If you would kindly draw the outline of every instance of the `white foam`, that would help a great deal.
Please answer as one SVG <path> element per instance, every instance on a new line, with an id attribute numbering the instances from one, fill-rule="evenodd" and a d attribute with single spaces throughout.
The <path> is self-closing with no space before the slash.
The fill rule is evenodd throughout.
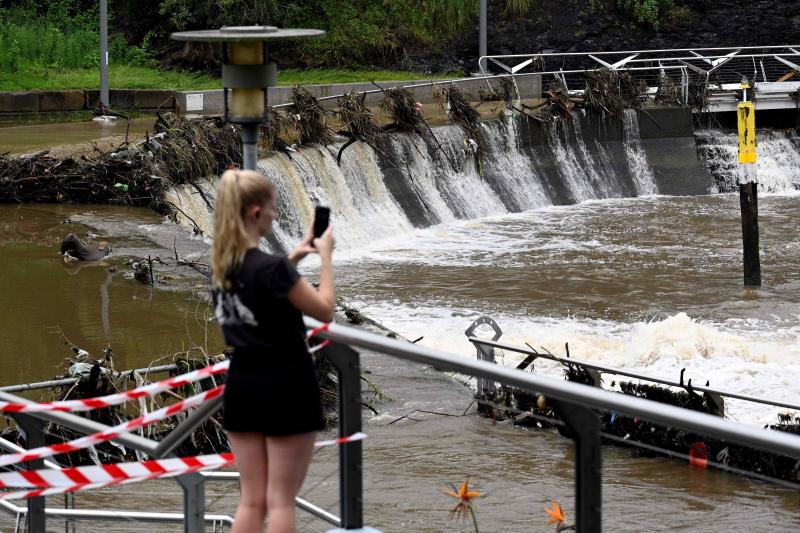
<path id="1" fill-rule="evenodd" d="M 681 368 L 686 368 L 685 378 L 701 385 L 709 380 L 712 387 L 792 403 L 799 403 L 796 384 L 800 382 L 800 326 L 777 328 L 752 320 L 745 326 L 740 320 L 717 323 L 694 319 L 682 312 L 661 320 L 629 323 L 601 320 L 506 314 L 489 310 L 488 314 L 494 318 L 503 330 L 501 342 L 524 347 L 526 342 L 538 349 L 544 348 L 562 356 L 567 341 L 572 357 L 641 372 L 646 375 L 678 381 Z M 467 341 L 464 331 L 483 311 L 479 309 L 448 308 L 418 303 L 354 301 L 361 310 L 407 338 L 425 337 L 419 344 L 467 357 L 475 357 L 475 348 Z M 739 400 L 727 400 L 726 411 L 732 419 L 755 424 L 775 423 L 777 413 L 787 410 Z M 537 373 L 561 377 L 563 370 L 556 363 L 536 362 Z M 514 367 L 525 355 L 506 352 L 498 355 L 498 362 Z M 619 377 L 605 376 L 606 385 Z"/>

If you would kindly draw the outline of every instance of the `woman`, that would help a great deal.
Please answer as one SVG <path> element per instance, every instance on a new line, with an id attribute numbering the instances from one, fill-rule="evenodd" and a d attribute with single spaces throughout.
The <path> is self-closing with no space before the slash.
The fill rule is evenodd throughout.
<path id="1" fill-rule="evenodd" d="M 330 227 L 319 239 L 314 239 L 311 227 L 301 244 L 287 257 L 270 255 L 259 250 L 260 239 L 269 232 L 276 215 L 276 190 L 266 177 L 254 171 L 230 171 L 224 173 L 218 187 L 214 217 L 214 242 L 212 250 L 212 293 L 216 316 L 228 344 L 234 348 L 224 394 L 224 423 L 240 474 L 241 500 L 235 516 L 234 533 L 262 532 L 265 515 L 269 516 L 268 533 L 294 532 L 294 500 L 301 486 L 312 456 L 315 432 L 323 428 L 320 392 L 306 343 L 302 313 L 325 322 L 333 321 L 335 305 L 334 281 L 331 260 L 334 241 Z M 295 265 L 309 253 L 319 253 L 321 261 L 319 290 L 297 273 Z"/>

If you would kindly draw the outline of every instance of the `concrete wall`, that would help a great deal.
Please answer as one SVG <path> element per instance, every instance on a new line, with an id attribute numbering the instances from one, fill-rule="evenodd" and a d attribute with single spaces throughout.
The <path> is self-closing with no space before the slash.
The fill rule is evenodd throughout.
<path id="1" fill-rule="evenodd" d="M 642 148 L 652 169 L 659 194 L 672 195 L 696 195 L 708 193 L 712 179 L 699 160 L 695 143 L 692 112 L 685 108 L 649 108 L 638 111 L 639 135 Z M 610 156 L 614 172 L 622 189 L 633 197 L 636 189 L 626 162 L 622 119 L 603 117 L 598 114 L 588 113 L 574 119 L 580 121 L 581 134 L 584 144 L 592 155 L 597 149 L 594 141 L 598 141 Z M 540 173 L 548 178 L 551 195 L 563 203 L 574 202 L 558 180 L 550 179 L 558 174 L 552 154 L 547 145 L 547 137 L 550 133 L 538 122 L 528 120 L 522 123 L 520 130 L 525 148 Z"/>
<path id="2" fill-rule="evenodd" d="M 177 93 L 179 108 L 184 112 L 203 115 L 210 114 L 222 114 L 224 110 L 223 90 L 208 90 L 206 91 L 190 91 Z M 352 91 L 377 91 L 368 95 L 366 105 L 377 105 L 383 98 L 377 86 L 369 82 L 322 85 L 310 85 L 305 87 L 317 98 L 332 97 Z M 429 85 L 431 80 L 418 80 L 414 81 L 388 81 L 376 82 L 380 87 L 385 88 L 422 84 L 428 85 L 411 89 L 416 100 L 424 104 L 433 103 L 433 88 Z M 528 76 L 517 80 L 521 98 L 541 98 L 541 76 Z M 293 87 L 269 87 L 268 92 L 268 104 L 274 106 L 288 103 Z M 457 84 L 476 99 L 480 89 L 487 89 L 487 81 L 465 78 Z M 333 107 L 337 103 L 335 98 L 321 101 L 324 106 Z M 492 86 L 496 87 L 497 83 L 493 81 Z"/>
<path id="3" fill-rule="evenodd" d="M 0 117 L 16 117 L 35 114 L 65 113 L 79 111 L 94 110 L 99 100 L 99 90 L 59 90 L 47 91 L 0 92 Z M 166 90 L 150 90 L 114 89 L 109 92 L 110 108 L 117 110 L 134 109 L 148 111 L 152 111 L 159 108 L 170 110 L 174 109 L 174 100 L 175 92 Z"/>

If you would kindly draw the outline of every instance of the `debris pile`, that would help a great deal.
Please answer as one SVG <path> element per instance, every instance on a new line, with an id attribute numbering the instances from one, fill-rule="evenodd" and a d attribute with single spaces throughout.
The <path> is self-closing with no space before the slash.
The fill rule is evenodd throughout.
<path id="1" fill-rule="evenodd" d="M 585 73 L 586 86 L 584 93 L 584 100 L 587 107 L 606 115 L 621 117 L 625 108 L 637 109 L 641 107 L 642 99 L 646 89 L 646 83 L 642 80 L 637 80 L 628 72 L 621 73 L 605 69 L 601 69 Z"/>
<path id="2" fill-rule="evenodd" d="M 326 117 L 330 112 L 323 108 L 316 97 L 306 88 L 297 85 L 292 88 L 290 99 L 291 105 L 289 109 L 291 117 L 295 123 L 295 127 L 299 132 L 299 143 L 304 144 L 316 144 L 327 145 L 332 143 L 334 136 L 332 131 L 326 123 Z"/>
<path id="3" fill-rule="evenodd" d="M 661 105 L 666 105 L 683 106 L 680 88 L 675 80 L 664 74 L 659 77 L 656 93 L 654 97 L 654 103 Z"/>
<path id="4" fill-rule="evenodd" d="M 361 141 L 375 148 L 377 136 L 384 131 L 378 123 L 374 115 L 365 105 L 366 93 L 359 93 L 355 90 L 338 98 L 338 108 L 336 113 L 342 128 L 337 132 L 349 139 L 340 149 L 337 156 L 337 163 L 341 165 L 341 157 L 344 150 L 356 141 Z"/>
<path id="5" fill-rule="evenodd" d="M 481 102 L 500 101 L 509 101 L 515 92 L 514 82 L 510 76 L 501 77 L 497 87 L 488 89 L 479 89 L 479 98 Z"/>
<path id="6" fill-rule="evenodd" d="M 136 144 L 127 144 L 113 151 L 96 150 L 95 154 L 76 157 L 58 158 L 51 156 L 47 150 L 21 157 L 10 157 L 0 154 L 0 203 L 59 203 L 66 202 L 146 206 L 166 215 L 174 213 L 174 207 L 165 200 L 165 192 L 173 185 L 187 183 L 220 173 L 229 165 L 241 163 L 241 144 L 238 133 L 232 125 L 224 125 L 219 119 L 203 119 L 189 120 L 172 113 L 160 114 L 154 128 L 155 134 Z"/>
<path id="7" fill-rule="evenodd" d="M 429 133 L 429 128 L 422 115 L 420 107 L 417 103 L 411 91 L 401 87 L 383 89 L 384 97 L 380 104 L 381 110 L 394 122 L 386 129 L 394 129 L 398 131 L 410 133 L 415 133 L 421 136 L 426 137 Z"/>
<path id="8" fill-rule="evenodd" d="M 452 84 L 442 91 L 443 100 L 447 105 L 447 111 L 450 118 L 455 122 L 461 126 L 468 136 L 467 142 L 470 146 L 475 159 L 475 167 L 481 175 L 483 167 L 483 161 L 486 151 L 486 141 L 478 123 L 480 115 L 470 104 L 467 96 L 462 89 L 454 84 Z"/>

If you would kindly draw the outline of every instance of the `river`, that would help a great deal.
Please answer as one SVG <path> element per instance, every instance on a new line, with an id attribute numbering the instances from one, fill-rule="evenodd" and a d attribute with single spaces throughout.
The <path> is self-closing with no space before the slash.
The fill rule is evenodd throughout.
<path id="1" fill-rule="evenodd" d="M 407 337 L 467 358 L 475 355 L 463 332 L 481 314 L 493 316 L 504 330 L 503 342 L 541 346 L 560 354 L 568 342 L 572 356 L 676 379 L 682 367 L 697 383 L 796 403 L 800 370 L 800 238 L 800 198 L 795 191 L 796 174 L 766 180 L 760 202 L 762 289 L 743 289 L 737 195 L 625 197 L 625 189 L 612 182 L 605 154 L 552 142 L 549 148 L 569 179 L 569 194 L 584 201 L 575 205 L 554 205 L 545 186 L 516 187 L 526 163 L 521 152 L 490 152 L 489 158 L 503 170 L 517 213 L 470 169 L 435 176 L 426 157 L 407 141 L 395 141 L 397 150 L 405 149 L 414 187 L 429 209 L 430 224 L 420 228 L 390 195 L 375 153 L 354 145 L 339 170 L 330 152 L 314 149 L 261 162 L 263 171 L 278 182 L 283 212 L 276 226 L 277 243 L 291 246 L 310 211 L 309 194 L 334 206 L 334 226 L 340 242 L 335 258 L 339 294 L 370 316 Z M 98 357 L 110 343 L 117 369 L 145 366 L 164 355 L 195 347 L 216 354 L 223 346 L 215 325 L 207 323 L 203 281 L 168 280 L 157 291 L 126 277 L 129 258 L 201 254 L 209 243 L 145 210 L 87 206 L 0 206 L 0 266 L 6 281 L 0 297 L 0 385 L 52 378 L 68 354 L 61 334 Z M 523 429 L 473 416 L 440 416 L 416 411 L 462 414 L 471 401 L 468 389 L 430 370 L 395 365 L 384 358 L 365 355 L 371 378 L 393 398 L 365 419 L 365 510 L 368 524 L 386 531 L 469 531 L 471 526 L 447 519 L 451 501 L 440 489 L 468 478 L 484 496 L 476 504 L 481 531 L 550 531 L 543 508 L 550 498 L 562 500 L 569 516 L 574 517 L 571 444 L 553 433 Z M 796 531 L 800 526 L 797 492 L 717 471 L 695 469 L 678 460 L 636 457 L 628 449 L 604 448 L 604 528 L 613 531 Z M 78 505 L 177 511 L 180 503 L 175 484 L 168 483 L 78 496 Z M 112 243 L 114 253 L 103 262 L 81 267 L 65 265 L 57 253 L 61 237 L 72 232 Z M 309 499 L 336 513 L 335 449 L 318 451 L 306 487 Z M 779 410 L 730 400 L 725 405 L 730 418 L 758 426 L 775 422 Z M 636 177 L 629 189 L 651 192 L 654 183 L 639 145 L 626 138 L 623 154 Z M 236 500 L 234 484 L 209 485 L 209 510 L 231 514 Z M 325 531 L 324 525 L 301 514 L 302 530 Z M 444 130 L 445 148 L 462 143 L 455 130 Z M 557 377 L 560 368 L 537 362 L 537 371 Z M 711 157 L 729 158 L 728 137 Z M 301 269 L 313 279 L 317 270 L 312 258 Z M 500 364 L 516 363 L 514 354 L 500 354 Z M 580 169 L 596 163 L 594 174 L 578 175 Z M 11 519 L 0 512 L 0 528 L 10 527 Z M 202 202 L 183 196 L 185 210 Z M 210 220 L 189 209 L 201 226 Z M 104 529 L 95 524 L 81 524 L 81 530 Z"/>

